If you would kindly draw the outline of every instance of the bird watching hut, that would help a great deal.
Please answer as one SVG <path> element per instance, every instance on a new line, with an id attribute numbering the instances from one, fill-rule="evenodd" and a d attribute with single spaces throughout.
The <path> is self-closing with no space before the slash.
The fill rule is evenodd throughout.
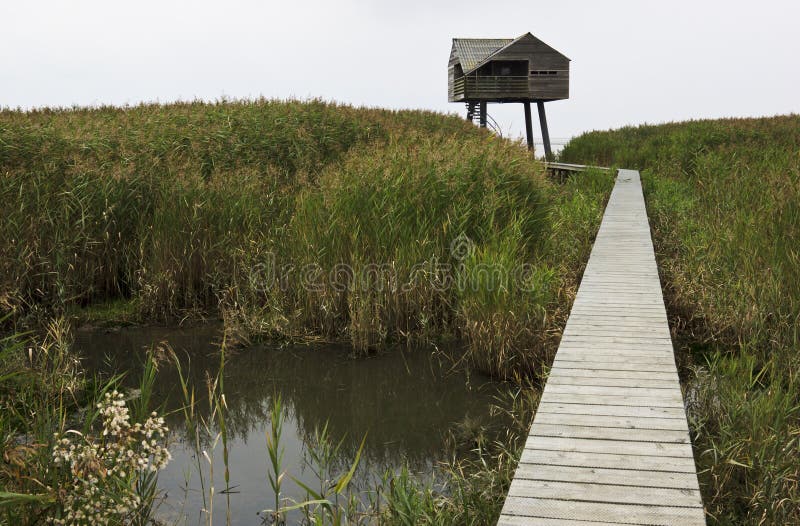
<path id="1" fill-rule="evenodd" d="M 544 106 L 545 102 L 569 98 L 569 58 L 529 33 L 514 39 L 454 38 L 448 66 L 448 101 L 453 102 L 465 102 L 467 107 L 467 119 L 471 121 L 477 117 L 482 128 L 487 126 L 487 103 L 522 103 L 524 107 L 528 148 L 533 150 L 533 141 L 530 103 L 536 102 L 544 145 L 546 159 L 551 160 L 552 156 Z"/>

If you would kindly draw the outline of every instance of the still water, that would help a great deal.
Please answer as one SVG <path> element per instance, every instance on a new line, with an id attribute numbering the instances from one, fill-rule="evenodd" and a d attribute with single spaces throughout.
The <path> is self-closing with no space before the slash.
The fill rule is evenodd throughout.
<path id="1" fill-rule="evenodd" d="M 506 387 L 470 370 L 453 357 L 455 349 L 446 353 L 421 350 L 394 349 L 363 358 L 352 358 L 347 349 L 327 346 L 299 347 L 258 346 L 229 353 L 223 370 L 231 493 L 225 494 L 222 442 L 212 443 L 219 430 L 215 423 L 197 448 L 196 437 L 186 429 L 182 407 L 184 399 L 176 366 L 166 363 L 159 368 L 153 402 L 163 405 L 171 432 L 172 460 L 158 479 L 165 496 L 156 516 L 173 524 L 206 524 L 210 510 L 209 487 L 214 486 L 213 523 L 224 524 L 229 513 L 232 524 L 259 524 L 264 515 L 258 512 L 274 507 L 275 496 L 266 476 L 270 467 L 265 438 L 270 428 L 270 411 L 275 397 L 280 397 L 286 410 L 281 444 L 284 449 L 283 470 L 315 489 L 320 485 L 309 466 L 308 444 L 313 442 L 314 430 L 327 424 L 332 438 L 343 443 L 334 461 L 334 473 L 346 473 L 364 436 L 368 437 L 352 485 L 364 497 L 386 471 L 396 472 L 405 465 L 422 480 L 437 482 L 437 465 L 450 454 L 466 455 L 479 436 L 490 437 L 508 424 L 491 407 L 501 404 Z M 147 348 L 167 345 L 175 351 L 197 395 L 197 411 L 208 422 L 207 381 L 219 372 L 219 326 L 203 326 L 190 328 L 127 328 L 115 331 L 87 330 L 77 332 L 75 344 L 89 371 L 102 375 L 125 373 L 124 385 L 137 386 Z M 283 478 L 282 499 L 305 500 L 306 493 L 289 476 Z"/>

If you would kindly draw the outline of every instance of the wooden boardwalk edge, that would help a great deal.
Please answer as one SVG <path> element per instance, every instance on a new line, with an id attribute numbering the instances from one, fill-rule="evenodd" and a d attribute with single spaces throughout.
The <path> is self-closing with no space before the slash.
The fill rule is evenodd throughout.
<path id="1" fill-rule="evenodd" d="M 616 524 L 651 525 L 704 525 L 705 518 L 670 334 L 638 170 L 620 170 L 518 466 L 498 521 L 499 525 L 573 525 Z"/>

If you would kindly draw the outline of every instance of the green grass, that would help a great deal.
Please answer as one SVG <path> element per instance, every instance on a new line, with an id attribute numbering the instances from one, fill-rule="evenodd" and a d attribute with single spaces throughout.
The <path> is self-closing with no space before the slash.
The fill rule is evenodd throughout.
<path id="1" fill-rule="evenodd" d="M 723 524 L 786 524 L 800 521 L 800 314 L 800 116 L 793 115 L 770 118 L 698 121 L 588 133 L 572 141 L 562 152 L 562 160 L 642 168 L 645 191 L 673 332 L 676 336 L 704 500 L 712 522 Z"/>

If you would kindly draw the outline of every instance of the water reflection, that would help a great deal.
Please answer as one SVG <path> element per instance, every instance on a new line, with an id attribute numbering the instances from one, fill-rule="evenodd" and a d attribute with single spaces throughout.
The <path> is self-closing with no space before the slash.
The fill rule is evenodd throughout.
<path id="1" fill-rule="evenodd" d="M 228 410 L 226 421 L 230 442 L 231 483 L 239 493 L 231 495 L 233 523 L 252 524 L 258 512 L 275 500 L 266 478 L 268 464 L 265 443 L 273 397 L 279 394 L 288 412 L 284 427 L 285 469 L 313 487 L 317 485 L 304 466 L 305 445 L 313 437 L 314 429 L 327 423 L 332 437 L 344 440 L 336 462 L 342 468 L 349 465 L 364 435 L 368 436 L 355 482 L 357 487 L 366 487 L 387 469 L 395 470 L 405 463 L 418 473 L 433 477 L 436 463 L 447 453 L 446 442 L 453 432 L 468 440 L 480 427 L 500 428 L 505 424 L 489 414 L 502 386 L 460 367 L 454 367 L 451 360 L 429 351 L 404 352 L 398 349 L 361 359 L 351 359 L 346 349 L 334 347 L 284 348 L 262 346 L 232 352 L 225 363 L 224 385 Z M 116 331 L 82 331 L 76 336 L 76 348 L 83 354 L 88 369 L 104 374 L 125 373 L 128 385 L 135 385 L 147 348 L 165 341 L 175 350 L 198 396 L 198 410 L 207 411 L 206 383 L 219 372 L 218 327 L 205 326 L 188 329 L 139 328 Z M 199 482 L 194 436 L 188 436 L 180 409 L 183 399 L 176 367 L 165 364 L 159 371 L 154 399 L 172 413 L 167 420 L 177 439 L 172 448 L 174 460 L 160 478 L 161 487 L 170 495 L 161 513 L 167 519 L 184 519 L 191 524 L 203 519 L 200 509 L 207 506 L 208 481 Z M 207 443 L 200 446 L 213 456 L 217 493 L 222 487 L 222 455 Z M 301 499 L 305 496 L 288 478 L 284 496 Z M 214 520 L 225 521 L 225 501 L 215 502 Z M 200 465 L 207 468 L 207 461 L 201 456 Z"/>

